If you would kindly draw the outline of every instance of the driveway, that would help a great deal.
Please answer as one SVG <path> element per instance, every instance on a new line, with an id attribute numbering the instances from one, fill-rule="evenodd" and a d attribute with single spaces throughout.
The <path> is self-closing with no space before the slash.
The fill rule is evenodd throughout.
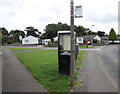
<path id="1" fill-rule="evenodd" d="M 2 76 L 3 80 L 2 79 L 3 83 L 2 85 L 3 87 L 2 91 L 4 92 L 48 92 L 39 84 L 38 83 L 35 79 L 34 81 L 34 79 L 27 69 L 26 69 L 24 65 L 20 64 L 22 63 L 18 61 L 16 57 L 17 56 L 14 56 L 12 52 L 7 48 L 3 48 L 2 58 L 3 62 L 2 60 L 3 64 L 2 63 L 3 71 L 3 78 Z M 32 93 L 34 94 L 36 93 Z"/>

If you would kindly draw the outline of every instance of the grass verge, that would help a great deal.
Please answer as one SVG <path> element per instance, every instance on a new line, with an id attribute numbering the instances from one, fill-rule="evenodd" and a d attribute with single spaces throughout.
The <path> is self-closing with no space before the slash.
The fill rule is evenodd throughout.
<path id="1" fill-rule="evenodd" d="M 50 93 L 56 92 L 55 94 L 58 92 L 62 92 L 60 94 L 64 93 L 69 91 L 70 79 L 70 77 L 68 76 L 64 76 L 59 74 L 58 71 L 58 63 L 57 50 L 43 50 L 45 51 L 31 52 L 15 54 L 18 58 L 27 68 L 32 74 L 35 79 L 38 80 L 39 83 L 46 89 L 50 92 L 52 92 Z M 80 51 L 77 59 L 77 67 L 81 66 L 83 59 L 83 57 L 85 53 L 82 51 Z"/>
<path id="2" fill-rule="evenodd" d="M 80 48 L 94 48 L 94 46 L 87 46 L 89 47 L 84 46 L 80 46 Z"/>
<path id="3" fill-rule="evenodd" d="M 12 50 L 14 52 L 22 51 L 29 50 L 40 50 L 42 48 L 10 48 L 10 50 Z"/>

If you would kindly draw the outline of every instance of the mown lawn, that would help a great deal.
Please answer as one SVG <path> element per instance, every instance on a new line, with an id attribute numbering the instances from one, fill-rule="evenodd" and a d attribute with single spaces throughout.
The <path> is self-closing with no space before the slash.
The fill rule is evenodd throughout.
<path id="1" fill-rule="evenodd" d="M 12 50 L 14 52 L 22 51 L 29 50 L 38 50 L 42 48 L 10 48 L 10 50 Z"/>
<path id="2" fill-rule="evenodd" d="M 58 71 L 58 63 L 57 50 L 43 50 L 45 51 L 31 52 L 15 54 L 18 58 L 26 67 L 31 73 L 36 80 L 38 80 L 39 83 L 46 89 L 50 92 L 52 93 L 55 92 L 62 92 L 59 94 L 65 93 L 63 92 L 68 92 L 69 90 L 70 81 L 70 77 L 68 76 L 64 76 L 59 74 Z M 77 64 L 78 62 L 77 66 L 80 66 L 82 63 L 84 54 L 86 54 L 82 51 L 80 51 L 80 53 L 77 59 Z"/>
<path id="3" fill-rule="evenodd" d="M 94 46 L 87 46 L 89 47 L 84 46 L 80 46 L 80 48 L 94 48 Z"/>

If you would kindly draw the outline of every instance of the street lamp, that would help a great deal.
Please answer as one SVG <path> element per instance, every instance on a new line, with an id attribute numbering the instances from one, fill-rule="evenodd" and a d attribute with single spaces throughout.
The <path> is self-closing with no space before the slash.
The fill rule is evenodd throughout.
<path id="1" fill-rule="evenodd" d="M 92 43 L 92 27 L 95 25 L 91 25 L 91 45 Z"/>
<path id="2" fill-rule="evenodd" d="M 92 27 L 95 25 L 92 25 L 91 28 L 91 36 L 92 34 Z"/>

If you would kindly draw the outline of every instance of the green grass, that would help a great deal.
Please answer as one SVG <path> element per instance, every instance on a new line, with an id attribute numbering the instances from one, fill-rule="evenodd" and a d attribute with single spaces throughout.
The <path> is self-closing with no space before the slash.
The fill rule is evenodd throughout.
<path id="1" fill-rule="evenodd" d="M 86 46 L 80 46 L 80 48 L 87 48 Z M 94 47 L 94 46 L 88 46 L 88 48 L 95 48 Z"/>
<path id="2" fill-rule="evenodd" d="M 81 66 L 83 65 L 84 57 L 86 54 L 84 51 L 79 51 L 79 53 L 76 60 L 76 66 L 75 79 L 75 87 L 79 87 L 83 85 L 83 84 L 78 81 L 78 74 L 79 76 L 80 72 L 78 72 Z"/>
<path id="3" fill-rule="evenodd" d="M 69 91 L 70 79 L 70 77 L 68 76 L 64 76 L 59 74 L 58 71 L 58 63 L 57 50 L 43 50 L 45 51 L 32 52 L 22 53 L 16 54 L 16 55 L 21 62 L 23 63 L 32 74 L 35 79 L 38 80 L 39 83 L 46 89 L 50 92 L 52 93 L 55 92 L 61 92 L 60 94 L 64 93 Z M 84 52 L 82 51 L 80 51 L 80 53 L 77 59 L 77 66 L 80 66 L 82 63 Z"/>
<path id="4" fill-rule="evenodd" d="M 81 65 L 83 64 L 84 56 L 85 55 L 87 54 L 83 51 L 79 51 L 79 53 L 76 60 L 76 69 L 79 70 Z"/>
<path id="5" fill-rule="evenodd" d="M 12 50 L 14 52 L 20 51 L 31 50 L 38 50 L 42 48 L 10 48 L 10 50 Z"/>

